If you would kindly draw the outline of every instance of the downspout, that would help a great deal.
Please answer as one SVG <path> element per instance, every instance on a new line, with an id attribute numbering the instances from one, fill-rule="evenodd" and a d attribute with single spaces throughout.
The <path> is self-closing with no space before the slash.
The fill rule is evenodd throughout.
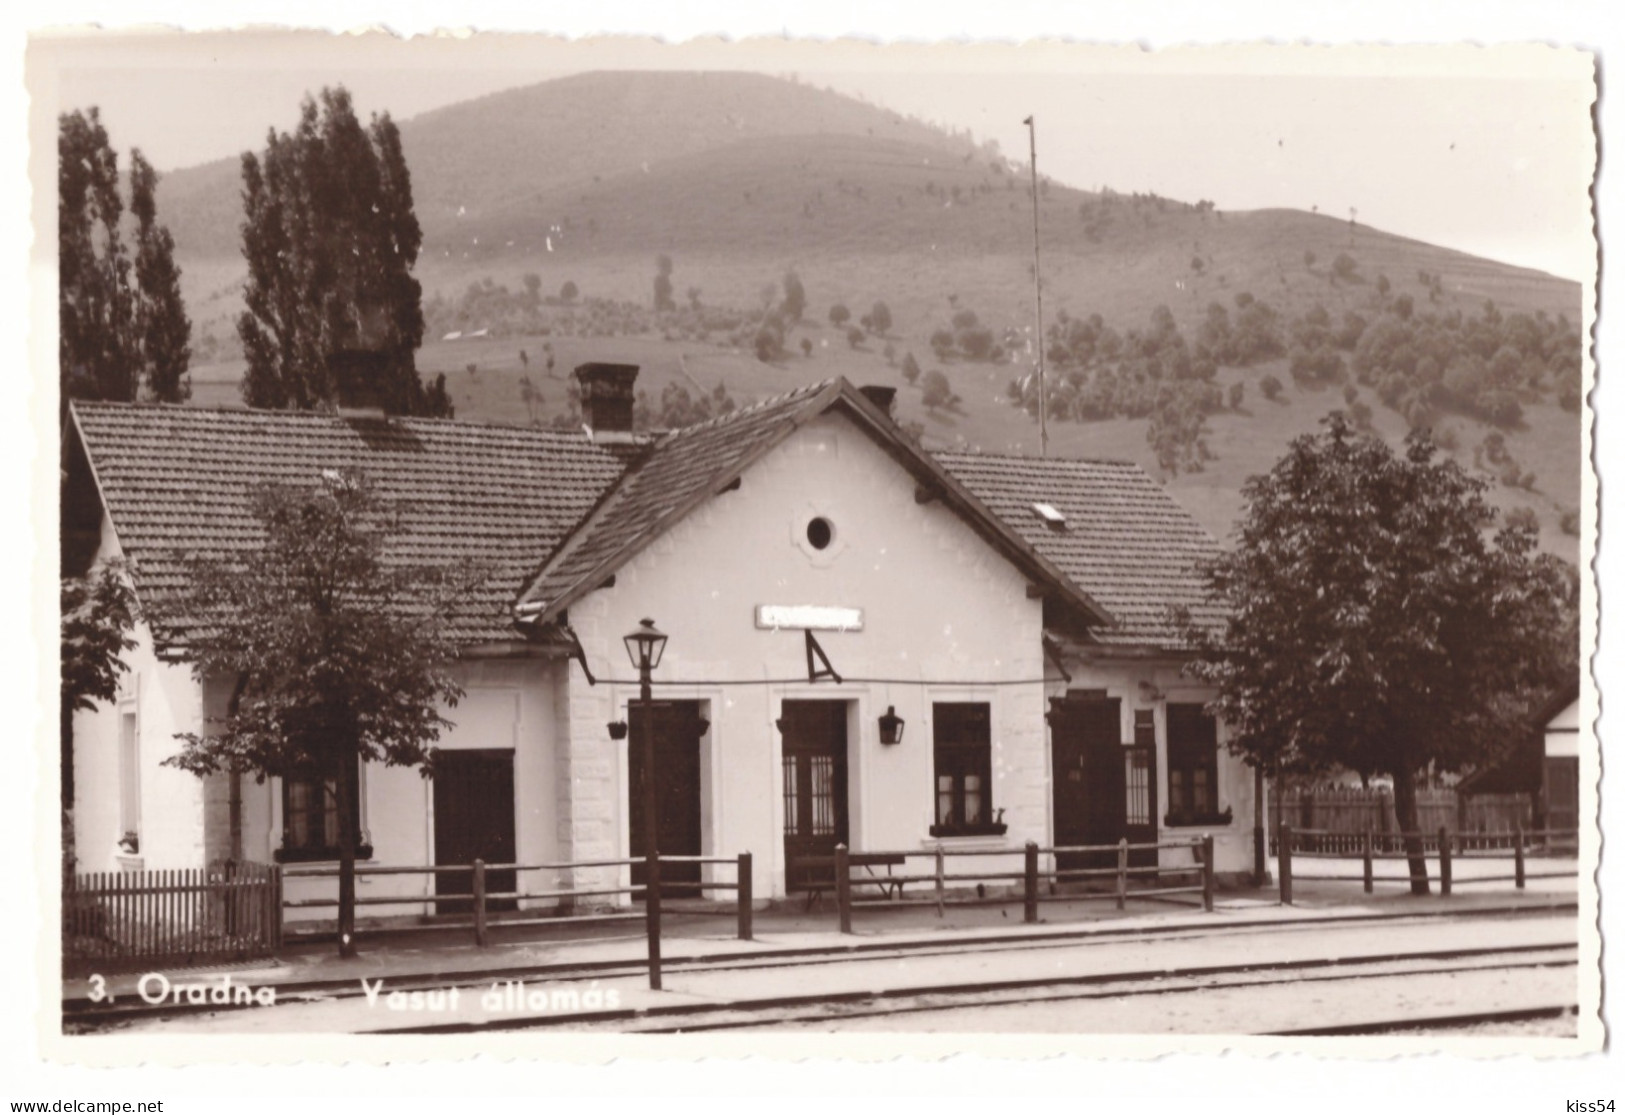
<path id="1" fill-rule="evenodd" d="M 240 764 L 234 760 L 228 772 L 229 798 L 229 858 L 232 863 L 240 863 L 243 858 L 242 815 L 242 772 Z M 240 701 L 247 684 L 247 674 L 241 674 L 236 680 L 231 697 L 228 702 L 227 715 L 228 722 L 235 719 L 240 708 Z"/>

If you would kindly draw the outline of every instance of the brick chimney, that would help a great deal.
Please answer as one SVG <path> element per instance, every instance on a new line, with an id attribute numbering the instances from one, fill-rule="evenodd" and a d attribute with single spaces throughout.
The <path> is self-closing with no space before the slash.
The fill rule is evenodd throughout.
<path id="1" fill-rule="evenodd" d="M 585 422 L 595 434 L 630 434 L 633 426 L 634 386 L 639 369 L 638 365 L 591 362 L 577 366 L 574 373 L 580 386 L 582 411 Z"/>
<path id="2" fill-rule="evenodd" d="M 893 386 L 879 385 L 864 385 L 859 387 L 859 391 L 872 403 L 879 409 L 890 417 L 892 413 L 894 401 L 897 389 Z"/>

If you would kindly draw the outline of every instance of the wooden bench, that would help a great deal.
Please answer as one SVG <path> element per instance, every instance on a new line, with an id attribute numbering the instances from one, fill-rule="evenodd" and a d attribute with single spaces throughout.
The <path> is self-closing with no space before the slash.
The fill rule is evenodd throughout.
<path id="1" fill-rule="evenodd" d="M 907 856 L 900 853 L 868 853 L 854 852 L 847 855 L 849 868 L 863 868 L 866 877 L 853 878 L 853 886 L 876 886 L 888 898 L 901 898 L 904 883 L 890 879 L 892 868 L 905 865 Z M 835 884 L 834 874 L 835 856 L 807 856 L 796 859 L 796 865 L 814 868 L 807 885 L 805 909 L 809 910 L 821 900 L 823 892 Z M 885 867 L 885 874 L 876 874 L 877 867 Z"/>

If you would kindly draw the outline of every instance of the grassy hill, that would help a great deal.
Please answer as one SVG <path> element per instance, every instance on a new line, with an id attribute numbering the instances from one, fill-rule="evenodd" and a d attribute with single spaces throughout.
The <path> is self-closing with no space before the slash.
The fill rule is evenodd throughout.
<path id="1" fill-rule="evenodd" d="M 425 241 L 417 272 L 435 308 L 419 369 L 446 375 L 460 418 L 551 422 L 567 408 L 567 370 L 588 359 L 638 362 L 651 401 L 676 381 L 697 395 L 721 385 L 740 402 L 828 375 L 900 385 L 900 418 L 919 425 L 928 444 L 1037 452 L 1037 425 L 1005 399 L 1008 381 L 1031 370 L 1032 220 L 1026 172 L 972 141 L 828 91 L 752 74 L 586 74 L 447 107 L 401 124 Z M 1250 293 L 1292 318 L 1320 304 L 1336 319 L 1351 311 L 1373 319 L 1391 299 L 1408 294 L 1422 312 L 1474 314 L 1489 299 L 1504 312 L 1581 319 L 1579 285 L 1316 214 L 1289 210 L 1232 213 L 1164 198 L 1087 192 L 1046 180 L 1040 201 L 1046 317 L 1099 314 L 1117 330 L 1141 329 L 1162 304 L 1189 335 L 1210 306 Z M 235 402 L 240 365 L 234 339 L 243 267 L 237 254 L 238 167 L 231 161 L 169 174 L 160 187 L 160 214 L 175 231 L 198 342 L 193 377 L 197 402 Z M 1290 439 L 1344 401 L 1338 391 L 1297 388 L 1281 361 L 1219 371 L 1219 384 L 1247 383 L 1245 405 L 1210 415 L 1208 442 L 1216 457 L 1202 471 L 1169 478 L 1173 490 L 1219 536 L 1230 529 L 1244 478 L 1269 466 Z M 1535 511 L 1546 547 L 1572 556 L 1576 542 L 1559 525 L 1580 498 L 1579 419 L 1548 401 L 1529 399 L 1521 425 L 1504 432 L 1509 453 L 1539 477 L 1532 489 L 1495 487 L 1497 502 Z M 760 311 L 792 267 L 805 287 L 808 308 L 786 338 L 787 354 L 766 364 L 726 331 L 700 334 L 622 309 L 593 318 L 555 298 L 568 281 L 586 303 L 650 305 L 656 255 L 670 256 L 676 301 L 735 317 Z M 1052 454 L 1135 459 L 1157 471 L 1143 418 L 1051 424 Z M 934 359 L 929 338 L 965 308 L 1008 343 L 1001 363 Z M 956 409 L 926 408 L 898 367 L 905 353 L 946 375 L 962 401 Z M 887 302 L 894 324 L 854 346 L 826 315 L 836 301 L 861 316 L 877 299 Z M 471 285 L 520 291 L 533 274 L 545 300 L 525 316 L 494 312 Z M 1489 429 L 1468 417 L 1447 418 L 1467 465 Z M 1397 442 L 1406 423 L 1373 399 L 1373 427 Z M 1262 399 L 1256 381 L 1272 373 L 1288 384 L 1279 402 Z M 524 404 L 521 375 L 543 396 Z M 553 348 L 552 378 L 539 362 L 545 344 Z"/>

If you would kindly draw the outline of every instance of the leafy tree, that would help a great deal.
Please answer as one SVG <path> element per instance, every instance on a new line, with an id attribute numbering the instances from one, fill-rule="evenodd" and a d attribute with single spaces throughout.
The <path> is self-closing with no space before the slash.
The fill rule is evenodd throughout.
<path id="1" fill-rule="evenodd" d="M 138 149 L 131 150 L 131 210 L 137 222 L 135 272 L 139 293 L 136 320 L 143 371 L 151 396 L 162 402 L 180 402 L 190 397 L 190 384 L 186 376 L 190 359 L 190 323 L 180 294 L 180 271 L 173 259 L 174 243 L 168 229 L 156 223 L 155 189 L 159 177 Z"/>
<path id="2" fill-rule="evenodd" d="M 189 392 L 185 377 L 189 361 L 190 326 L 181 299 L 171 234 L 156 222 L 154 195 L 157 176 L 138 150 L 132 150 L 131 211 L 135 218 L 136 254 L 133 262 L 122 238 L 123 203 L 118 162 L 96 108 L 59 115 L 58 153 L 59 369 L 62 397 L 136 401 L 144 384 L 151 398 L 180 402 Z"/>
<path id="3" fill-rule="evenodd" d="M 341 85 L 304 100 L 294 133 L 269 133 L 265 151 L 242 155 L 244 208 L 243 249 L 249 271 L 238 328 L 248 365 L 241 387 L 246 403 L 257 407 L 307 409 L 336 403 L 341 389 L 375 397 L 389 413 L 424 414 L 445 401 L 444 391 L 431 400 L 414 368 L 424 329 L 420 285 L 412 274 L 421 244 L 421 231 L 413 210 L 411 183 L 397 128 L 388 114 L 375 115 L 366 129 L 356 119 L 348 92 Z"/>
<path id="4" fill-rule="evenodd" d="M 127 670 L 123 655 L 137 646 L 131 634 L 139 611 L 122 562 L 109 561 L 83 577 L 63 577 L 60 586 L 61 645 L 60 734 L 63 808 L 71 808 L 74 799 L 72 713 L 93 710 L 98 702 L 110 702 L 116 697 L 119 675 Z"/>
<path id="5" fill-rule="evenodd" d="M 457 651 L 447 620 L 479 577 L 470 569 L 418 566 L 385 557 L 388 540 L 399 531 L 404 510 L 382 500 L 359 473 L 331 474 L 314 488 L 266 484 L 254 492 L 253 512 L 264 535 L 258 545 L 233 559 L 194 559 L 186 582 L 174 597 L 149 605 L 156 629 L 188 628 L 187 651 L 198 679 L 227 680 L 234 686 L 229 708 L 207 734 L 182 733 L 183 748 L 165 762 L 201 777 L 223 771 L 251 771 L 260 776 L 332 781 L 339 818 L 339 952 L 354 956 L 357 773 L 360 762 L 422 766 L 425 777 L 433 775 L 433 744 L 449 722 L 440 711 L 463 695 L 450 670 Z"/>
<path id="6" fill-rule="evenodd" d="M 868 328 L 877 335 L 884 336 L 889 332 L 893 324 L 892 314 L 887 304 L 883 301 L 877 299 L 867 316 L 869 323 Z"/>
<path id="7" fill-rule="evenodd" d="M 837 303 L 831 306 L 828 315 L 829 321 L 838 328 L 843 327 L 851 318 L 851 310 L 842 303 Z"/>
<path id="8" fill-rule="evenodd" d="M 783 280 L 783 294 L 782 311 L 789 322 L 793 324 L 801 321 L 806 305 L 806 297 L 804 287 L 794 269 L 786 271 Z"/>
<path id="9" fill-rule="evenodd" d="M 1572 572 L 1534 555 L 1534 537 L 1515 525 L 1488 537 L 1497 513 L 1484 499 L 1485 484 L 1438 454 L 1426 434 L 1411 434 L 1401 456 L 1376 437 L 1357 435 L 1342 415 L 1333 413 L 1320 434 L 1299 436 L 1269 473 L 1249 480 L 1237 546 L 1204 566 L 1209 598 L 1227 617 L 1218 630 L 1181 619 L 1196 652 L 1188 670 L 1219 688 L 1211 708 L 1229 724 L 1231 750 L 1275 772 L 1319 772 L 1338 764 L 1362 775 L 1390 774 L 1415 894 L 1429 888 L 1418 828 L 1416 780 L 1423 771 L 1457 771 L 1492 757 L 1497 741 L 1515 737 L 1532 703 L 1577 671 L 1578 635 Z"/>
<path id="10" fill-rule="evenodd" d="M 951 385 L 946 376 L 939 370 L 933 369 L 926 372 L 920 380 L 922 392 L 922 404 L 929 410 L 934 411 L 940 408 L 950 409 L 960 401 L 958 396 L 952 391 Z"/>
<path id="11" fill-rule="evenodd" d="M 901 370 L 906 381 L 911 385 L 917 381 L 921 373 L 920 367 L 912 351 L 905 353 Z"/>
<path id="12" fill-rule="evenodd" d="M 561 300 L 566 303 L 573 303 L 579 296 L 579 289 L 576 283 L 572 280 L 567 280 L 561 285 L 560 296 Z"/>
<path id="13" fill-rule="evenodd" d="M 654 308 L 657 312 L 675 310 L 676 306 L 673 296 L 673 285 L 671 279 L 673 265 L 669 255 L 662 254 L 657 257 L 653 296 Z"/>
<path id="14" fill-rule="evenodd" d="M 1272 374 L 1260 378 L 1259 387 L 1261 392 L 1267 400 L 1274 401 L 1280 396 L 1282 389 L 1281 381 Z"/>

